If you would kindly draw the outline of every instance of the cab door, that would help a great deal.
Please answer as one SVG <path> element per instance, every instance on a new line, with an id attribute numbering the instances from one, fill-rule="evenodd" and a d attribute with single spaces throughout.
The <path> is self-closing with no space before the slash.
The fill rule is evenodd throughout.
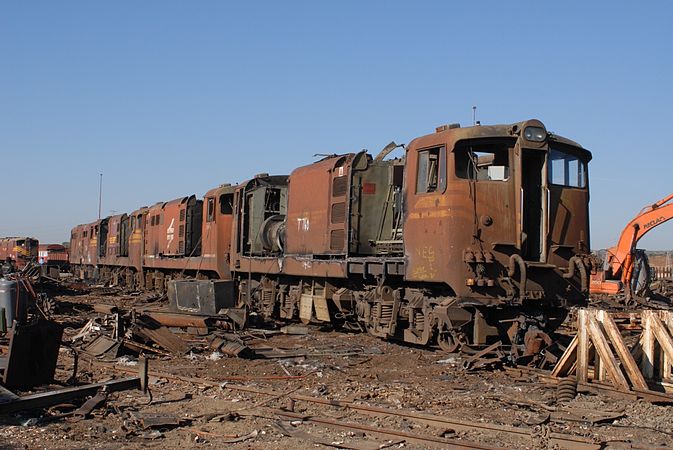
<path id="1" fill-rule="evenodd" d="M 411 146 L 407 151 L 406 158 L 407 164 L 406 169 L 404 237 L 404 250 L 407 261 L 405 278 L 410 281 L 442 281 L 449 257 L 448 249 L 449 235 L 452 225 L 451 208 L 445 194 L 447 189 L 447 147 L 445 143 L 439 142 L 418 148 Z"/>

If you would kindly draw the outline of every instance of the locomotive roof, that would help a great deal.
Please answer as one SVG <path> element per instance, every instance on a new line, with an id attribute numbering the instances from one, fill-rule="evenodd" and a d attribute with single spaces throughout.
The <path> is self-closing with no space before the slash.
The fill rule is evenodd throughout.
<path id="1" fill-rule="evenodd" d="M 437 128 L 436 133 L 418 137 L 412 141 L 420 146 L 424 146 L 423 140 L 434 140 L 433 137 L 439 134 L 445 134 L 449 136 L 451 141 L 456 141 L 465 139 L 492 138 L 496 138 L 509 137 L 516 138 L 526 126 L 544 126 L 543 122 L 534 119 L 510 124 L 480 125 L 461 128 L 459 125 L 444 126 Z M 557 142 L 574 147 L 581 151 L 590 160 L 592 154 L 578 143 L 572 140 L 556 134 L 548 132 L 548 139 L 553 142 Z"/>
<path id="2" fill-rule="evenodd" d="M 215 197 L 222 194 L 234 193 L 236 186 L 226 183 L 215 188 L 209 189 L 204 195 L 204 197 Z"/>

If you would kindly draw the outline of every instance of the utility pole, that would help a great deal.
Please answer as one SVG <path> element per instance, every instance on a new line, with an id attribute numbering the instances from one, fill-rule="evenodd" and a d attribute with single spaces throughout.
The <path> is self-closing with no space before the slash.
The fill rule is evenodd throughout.
<path id="1" fill-rule="evenodd" d="M 477 106 L 472 106 L 472 123 L 474 127 L 476 124 L 476 112 Z"/>
<path id="2" fill-rule="evenodd" d="M 103 173 L 100 173 L 99 184 L 99 194 L 98 213 L 98 218 L 100 221 L 101 217 L 102 197 L 102 187 Z"/>

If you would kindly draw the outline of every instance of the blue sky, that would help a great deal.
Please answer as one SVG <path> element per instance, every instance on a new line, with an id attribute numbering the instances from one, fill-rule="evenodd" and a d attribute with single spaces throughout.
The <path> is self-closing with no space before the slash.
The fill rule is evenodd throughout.
<path id="1" fill-rule="evenodd" d="M 315 153 L 349 152 L 366 148 L 375 153 L 390 141 L 407 142 L 447 122 L 470 124 L 473 104 L 482 123 L 509 123 L 531 118 L 541 118 L 550 130 L 578 141 L 595 155 L 590 166 L 592 245 L 596 249 L 614 244 L 622 228 L 641 207 L 673 192 L 673 147 L 667 134 L 673 123 L 673 2 L 518 2 L 270 1 L 266 2 L 76 1 L 5 1 L 0 4 L 0 164 L 3 190 L 0 235 L 32 235 L 50 243 L 67 240 L 71 226 L 96 219 L 98 208 L 98 174 L 103 171 L 103 215 L 120 212 L 193 193 L 199 195 L 224 182 L 239 182 L 259 172 L 284 173 L 312 161 Z M 643 239 L 641 247 L 673 250 L 673 226 L 665 224 Z"/>

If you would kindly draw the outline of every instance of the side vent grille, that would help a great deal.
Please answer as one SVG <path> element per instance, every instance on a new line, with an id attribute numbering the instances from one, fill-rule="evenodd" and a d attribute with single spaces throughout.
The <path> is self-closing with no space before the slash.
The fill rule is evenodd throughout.
<path id="1" fill-rule="evenodd" d="M 347 191 L 347 176 L 340 176 L 333 179 L 332 194 L 333 197 L 337 197 L 346 195 Z"/>
<path id="2" fill-rule="evenodd" d="M 332 204 L 331 211 L 331 224 L 340 224 L 345 223 L 345 210 L 346 210 L 344 201 L 339 203 Z"/>
<path id="3" fill-rule="evenodd" d="M 345 236 L 345 230 L 341 229 L 331 231 L 330 238 L 330 249 L 336 251 L 343 250 L 344 246 Z"/>

